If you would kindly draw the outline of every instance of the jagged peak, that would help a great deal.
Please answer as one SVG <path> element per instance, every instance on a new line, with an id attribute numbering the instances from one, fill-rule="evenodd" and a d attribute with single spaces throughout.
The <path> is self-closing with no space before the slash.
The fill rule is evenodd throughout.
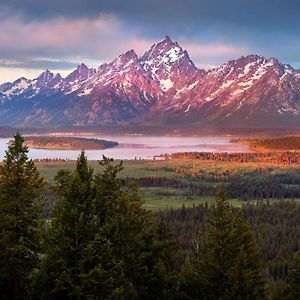
<path id="1" fill-rule="evenodd" d="M 189 56 L 187 51 L 182 48 L 177 42 L 172 40 L 168 35 L 161 42 L 156 43 L 151 46 L 150 50 L 146 51 L 140 59 L 142 65 L 146 67 L 156 63 L 160 64 L 162 61 L 166 65 L 174 64 L 183 59 L 187 61 L 190 65 L 194 66 L 194 65 Z"/>
<path id="2" fill-rule="evenodd" d="M 294 70 L 292 71 L 297 71 L 299 70 L 295 70 L 290 64 L 285 64 L 283 65 L 285 69 Z"/>
<path id="3" fill-rule="evenodd" d="M 177 51 L 184 51 L 180 45 L 176 42 L 172 41 L 170 37 L 168 36 L 167 35 L 164 39 L 157 43 L 153 44 L 150 48 L 151 49 L 144 54 L 148 53 L 150 57 L 151 56 L 154 54 L 158 55 L 168 51 L 173 48 L 178 48 Z"/>
<path id="4" fill-rule="evenodd" d="M 262 55 L 251 54 L 249 55 L 240 57 L 240 58 L 233 60 L 232 60 L 225 64 L 240 63 L 238 62 L 251 63 L 263 64 L 267 63 L 270 64 L 272 63 L 277 65 L 281 65 L 283 64 L 279 62 L 279 60 L 273 57 L 267 58 L 266 57 Z"/>
<path id="5" fill-rule="evenodd" d="M 119 68 L 123 69 L 125 66 L 125 68 L 132 64 L 136 62 L 138 63 L 139 61 L 138 57 L 135 51 L 134 50 L 130 50 L 120 55 L 115 59 L 114 59 L 110 65 L 111 65 L 115 68 L 119 69 Z"/>
<path id="6" fill-rule="evenodd" d="M 132 49 L 128 51 L 119 55 L 115 61 L 118 60 L 123 61 L 134 60 L 138 60 L 138 57 L 136 53 L 133 49 Z"/>
<path id="7" fill-rule="evenodd" d="M 166 35 L 164 39 L 162 40 L 165 41 L 172 42 L 172 40 L 169 35 Z"/>
<path id="8" fill-rule="evenodd" d="M 30 80 L 24 77 L 21 77 L 19 78 L 12 83 L 16 84 L 14 83 L 25 82 L 23 81 L 27 82 Z"/>
<path id="9" fill-rule="evenodd" d="M 88 78 L 90 76 L 95 73 L 94 69 L 89 69 L 86 64 L 82 63 L 80 64 L 79 64 L 75 70 L 71 72 L 68 76 L 66 76 L 65 80 L 70 83 L 71 82 L 73 82 L 77 80 L 84 80 Z"/>
<path id="10" fill-rule="evenodd" d="M 39 76 L 39 77 L 44 75 L 45 74 L 54 74 L 48 69 L 46 69 L 46 70 L 42 72 Z"/>
<path id="11" fill-rule="evenodd" d="M 164 44 L 167 45 L 174 45 L 178 43 L 176 42 L 174 42 L 167 34 L 164 39 L 162 39 L 159 43 L 158 41 L 157 45 L 161 44 L 160 45 Z"/>
<path id="12" fill-rule="evenodd" d="M 78 65 L 76 69 L 76 70 L 80 72 L 85 71 L 89 71 L 90 70 L 86 64 L 82 63 Z"/>
<path id="13" fill-rule="evenodd" d="M 54 76 L 54 75 L 51 71 L 47 69 L 48 70 L 43 71 L 37 78 L 38 80 L 42 80 L 46 82 L 47 81 L 51 80 Z"/>
<path id="14" fill-rule="evenodd" d="M 76 67 L 79 68 L 88 68 L 86 64 L 85 63 L 81 63 Z"/>
<path id="15" fill-rule="evenodd" d="M 277 59 L 272 57 L 270 58 L 265 58 L 267 57 L 261 55 L 251 54 L 252 55 L 242 56 L 237 59 L 230 60 L 222 65 L 218 67 L 209 70 L 207 71 L 213 73 L 218 72 L 224 70 L 229 67 L 232 68 L 238 68 L 240 69 L 246 67 L 252 67 L 256 66 L 258 67 L 262 66 L 269 67 L 276 67 L 285 66 Z"/>
<path id="16" fill-rule="evenodd" d="M 56 73 L 54 76 L 55 79 L 62 79 L 62 77 L 60 73 Z"/>

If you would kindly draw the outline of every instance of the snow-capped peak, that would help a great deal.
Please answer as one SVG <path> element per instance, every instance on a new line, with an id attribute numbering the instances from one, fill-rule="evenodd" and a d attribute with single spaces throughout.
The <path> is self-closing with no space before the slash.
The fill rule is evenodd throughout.
<path id="1" fill-rule="evenodd" d="M 77 66 L 77 68 L 66 77 L 65 80 L 67 83 L 71 83 L 75 82 L 79 80 L 85 80 L 95 73 L 95 71 L 94 69 L 90 69 L 83 63 L 81 63 L 81 64 Z"/>
<path id="2" fill-rule="evenodd" d="M 19 95 L 23 93 L 30 85 L 31 84 L 30 80 L 25 78 L 26 77 L 22 77 L 11 83 L 6 83 L 1 85 L 0 88 L 0 92 L 7 97 L 9 97 Z"/>
<path id="3" fill-rule="evenodd" d="M 123 69 L 138 61 L 138 57 L 134 50 L 130 50 L 118 56 L 110 65 L 117 69 Z"/>
<path id="4" fill-rule="evenodd" d="M 40 74 L 37 78 L 39 80 L 41 80 L 45 82 L 50 81 L 54 76 L 54 75 L 51 71 L 47 69 L 48 70 L 46 70 Z"/>
<path id="5" fill-rule="evenodd" d="M 49 82 L 54 78 L 54 74 L 48 70 L 46 70 L 40 74 L 36 79 L 35 82 L 36 82 L 36 86 L 39 88 L 41 88 Z"/>
<path id="6" fill-rule="evenodd" d="M 278 60 L 257 55 L 251 55 L 230 61 L 218 68 L 207 71 L 197 69 L 189 57 L 188 53 L 176 42 L 172 41 L 167 35 L 162 41 L 154 44 L 140 59 L 133 49 L 122 54 L 112 61 L 101 65 L 98 70 L 90 69 L 82 63 L 64 79 L 58 74 L 54 75 L 48 69 L 32 81 L 22 77 L 14 82 L 0 85 L 0 103 L 6 109 L 1 111 L 0 105 L 0 114 L 3 118 L 2 122 L 11 122 L 11 115 L 15 115 L 22 125 L 39 124 L 48 124 L 61 125 L 62 120 L 69 125 L 120 123 L 140 116 L 145 113 L 152 113 L 147 117 L 163 112 L 172 119 L 175 115 L 177 121 L 180 112 L 189 121 L 194 117 L 205 122 L 217 120 L 220 124 L 231 119 L 234 121 L 247 118 L 256 121 L 264 118 L 255 119 L 255 115 L 263 116 L 271 113 L 276 117 L 282 115 L 297 116 L 297 125 L 300 113 L 300 71 L 293 70 L 292 66 L 281 64 Z M 25 114 L 23 107 L 17 108 L 22 101 L 27 101 Z"/>
<path id="7" fill-rule="evenodd" d="M 145 52 L 145 54 L 140 58 L 140 62 L 145 71 L 153 78 L 151 79 L 157 80 L 162 90 L 165 92 L 172 88 L 174 86 L 178 86 L 180 89 L 187 85 L 186 81 L 192 78 L 197 69 L 194 65 L 190 59 L 188 54 L 177 42 L 173 42 L 169 36 L 166 36 L 163 40 L 157 43 L 152 45 L 149 51 Z"/>
<path id="8" fill-rule="evenodd" d="M 152 65 L 164 64 L 168 66 L 185 58 L 190 64 L 193 64 L 190 59 L 186 51 L 184 51 L 178 43 L 172 41 L 168 35 L 165 39 L 158 43 L 152 45 L 149 51 L 148 51 L 142 56 L 140 60 L 145 69 L 154 66 Z"/>

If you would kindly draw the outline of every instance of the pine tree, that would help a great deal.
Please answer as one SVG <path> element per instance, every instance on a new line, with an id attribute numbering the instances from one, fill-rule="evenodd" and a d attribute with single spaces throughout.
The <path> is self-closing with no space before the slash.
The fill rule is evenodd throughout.
<path id="1" fill-rule="evenodd" d="M 230 287 L 230 278 L 228 271 L 234 263 L 233 246 L 234 241 L 232 211 L 226 199 L 224 192 L 220 190 L 217 195 L 216 204 L 212 217 L 209 221 L 204 233 L 203 245 L 197 261 L 197 277 L 199 288 L 199 299 L 227 299 L 226 294 Z"/>
<path id="2" fill-rule="evenodd" d="M 127 186 L 118 178 L 118 174 L 122 169 L 122 163 L 114 164 L 113 160 L 104 157 L 100 163 L 103 168 L 101 173 L 95 175 L 89 167 L 83 151 L 78 159 L 75 173 L 60 171 L 56 177 L 56 192 L 59 198 L 47 227 L 45 237 L 45 256 L 35 277 L 34 283 L 35 287 L 33 297 L 39 299 L 157 299 L 171 299 L 173 262 L 172 255 L 175 250 L 168 228 L 162 223 L 155 221 L 152 215 L 144 210 L 135 188 Z"/>
<path id="3" fill-rule="evenodd" d="M 288 274 L 289 294 L 289 299 L 292 300 L 300 299 L 300 249 L 296 254 L 290 267 Z"/>
<path id="4" fill-rule="evenodd" d="M 94 204 L 95 196 L 94 177 L 93 170 L 88 166 L 84 151 L 82 151 L 77 161 L 76 169 L 73 174 L 65 171 L 60 171 L 55 178 L 56 184 L 56 191 L 59 198 L 52 215 L 49 226 L 46 230 L 45 237 L 45 257 L 42 262 L 39 271 L 35 277 L 33 297 L 39 299 L 117 299 L 122 292 L 120 280 L 122 277 L 122 270 L 119 265 L 112 256 L 112 249 L 110 241 L 102 232 L 101 223 Z"/>
<path id="5" fill-rule="evenodd" d="M 239 211 L 233 221 L 234 246 L 232 255 L 235 257 L 234 262 L 230 270 L 230 288 L 228 293 L 232 299 L 240 300 L 245 299 L 254 300 L 265 299 L 265 281 L 263 275 L 258 248 L 252 231 L 251 230 L 250 225 L 245 219 L 241 211 Z"/>
<path id="6" fill-rule="evenodd" d="M 43 181 L 38 172 L 32 160 L 28 160 L 28 149 L 24 144 L 24 139 L 18 132 L 14 137 L 7 150 L 4 162 L 0 167 L 0 259 L 1 263 L 0 268 L 0 279 L 1 299 L 22 299 L 26 298 L 28 293 L 29 277 L 38 261 L 39 239 L 38 228 L 41 218 L 40 207 L 38 200 Z"/>
<path id="7" fill-rule="evenodd" d="M 198 282 L 197 273 L 195 266 L 191 261 L 189 257 L 186 257 L 180 271 L 178 278 L 178 283 L 177 298 L 181 300 L 195 300 L 199 299 L 199 291 L 201 287 Z"/>
<path id="8" fill-rule="evenodd" d="M 179 295 L 180 299 L 203 299 L 211 300 L 220 299 L 224 300 L 235 299 L 264 299 L 265 295 L 264 286 L 264 282 L 259 261 L 258 250 L 252 233 L 249 225 L 240 212 L 235 218 L 223 192 L 221 189 L 217 195 L 216 204 L 211 217 L 206 223 L 204 229 L 200 248 L 191 262 L 193 263 L 192 267 L 186 263 L 181 274 L 179 284 Z"/>
<path id="9" fill-rule="evenodd" d="M 122 163 L 117 164 L 113 164 L 113 160 L 104 157 L 100 164 L 104 167 L 104 171 L 96 176 L 95 180 L 96 192 L 96 202 L 97 208 L 105 235 L 109 237 L 113 246 L 114 256 L 119 260 L 123 262 L 124 278 L 124 299 L 168 299 L 173 287 L 171 282 L 173 267 L 173 259 L 175 251 L 175 247 L 169 229 L 161 222 L 157 222 L 150 213 L 142 209 L 142 202 L 137 194 L 137 189 L 132 186 L 126 187 L 122 181 L 117 177 L 118 173 L 123 169 Z"/>

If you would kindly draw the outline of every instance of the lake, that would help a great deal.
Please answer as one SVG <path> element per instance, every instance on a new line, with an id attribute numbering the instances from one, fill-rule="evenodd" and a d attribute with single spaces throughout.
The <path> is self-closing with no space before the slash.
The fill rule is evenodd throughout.
<path id="1" fill-rule="evenodd" d="M 239 144 L 233 144 L 229 142 L 232 138 L 238 138 L 231 136 L 218 136 L 180 137 L 168 136 L 164 137 L 160 136 L 152 136 L 127 135 L 123 136 L 92 136 L 96 138 L 116 141 L 120 144 L 117 147 L 103 150 L 87 150 L 86 154 L 89 160 L 95 160 L 100 159 L 103 155 L 117 159 L 153 159 L 153 157 L 162 154 L 180 152 L 226 152 L 230 153 L 237 152 L 249 152 L 249 149 L 247 145 Z M 56 150 L 34 149 L 30 149 L 29 157 L 33 159 L 54 158 L 70 159 L 73 160 L 77 158 L 80 151 L 76 150 Z M 3 160 L 9 139 L 1 138 L 0 141 L 0 159 Z M 85 137 L 81 135 L 80 137 Z"/>

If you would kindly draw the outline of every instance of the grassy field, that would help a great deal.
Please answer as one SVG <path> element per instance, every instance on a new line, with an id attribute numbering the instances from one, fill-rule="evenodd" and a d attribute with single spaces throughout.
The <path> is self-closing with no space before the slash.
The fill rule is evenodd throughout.
<path id="1" fill-rule="evenodd" d="M 246 163 L 233 163 L 214 161 L 205 161 L 186 159 L 175 160 L 126 160 L 123 162 L 124 168 L 120 173 L 120 178 L 134 178 L 157 177 L 172 179 L 182 182 L 192 182 L 195 184 L 203 184 L 207 186 L 219 184 L 211 181 L 199 181 L 199 176 L 222 176 L 222 174 L 229 174 L 232 176 L 247 176 L 266 177 L 276 174 L 286 174 L 291 173 L 296 176 L 300 176 L 300 171 L 299 167 L 290 167 L 268 164 Z M 165 187 L 140 187 L 139 192 L 146 208 L 153 209 L 163 209 L 172 207 L 191 206 L 206 203 L 210 204 L 214 202 L 213 196 L 197 196 L 188 193 L 185 189 Z M 74 170 L 76 161 L 68 161 L 66 162 L 36 162 L 37 166 L 41 174 L 49 183 L 53 183 L 54 176 L 59 169 Z M 89 161 L 90 166 L 97 172 L 101 171 L 101 167 L 97 161 Z M 231 204 L 235 206 L 242 206 L 245 202 L 238 199 L 230 199 Z"/>
<path id="2" fill-rule="evenodd" d="M 148 209 L 155 210 L 159 209 L 178 208 L 182 207 L 183 205 L 186 207 L 191 207 L 196 206 L 202 204 L 206 204 L 211 205 L 215 203 L 214 197 L 197 197 L 187 198 L 183 196 L 173 195 L 165 195 L 161 196 L 159 192 L 160 189 L 156 188 L 142 188 L 138 191 L 140 191 L 140 195 L 144 202 L 144 207 Z M 238 199 L 230 199 L 230 203 L 235 207 L 240 207 L 247 203 Z M 254 200 L 250 202 L 255 202 Z M 164 190 L 165 193 L 165 189 Z"/>
<path id="3" fill-rule="evenodd" d="M 183 177 L 181 173 L 176 173 L 176 170 L 184 170 L 186 174 L 192 175 L 207 174 L 221 174 L 227 171 L 231 174 L 235 174 L 240 175 L 254 172 L 259 169 L 261 172 L 270 173 L 283 173 L 291 171 L 296 172 L 300 174 L 300 168 L 295 166 L 284 166 L 269 164 L 247 163 L 234 163 L 214 161 L 207 161 L 184 159 L 179 160 L 127 160 L 123 161 L 124 170 L 120 172 L 120 177 L 134 177 L 136 178 L 148 176 L 172 177 Z M 74 161 L 69 161 L 63 162 L 60 161 L 56 162 L 37 162 L 36 164 L 42 176 L 51 183 L 58 170 L 63 169 L 70 170 L 74 170 L 76 162 Z M 89 161 L 90 166 L 97 172 L 101 170 L 101 167 L 97 161 Z"/>

